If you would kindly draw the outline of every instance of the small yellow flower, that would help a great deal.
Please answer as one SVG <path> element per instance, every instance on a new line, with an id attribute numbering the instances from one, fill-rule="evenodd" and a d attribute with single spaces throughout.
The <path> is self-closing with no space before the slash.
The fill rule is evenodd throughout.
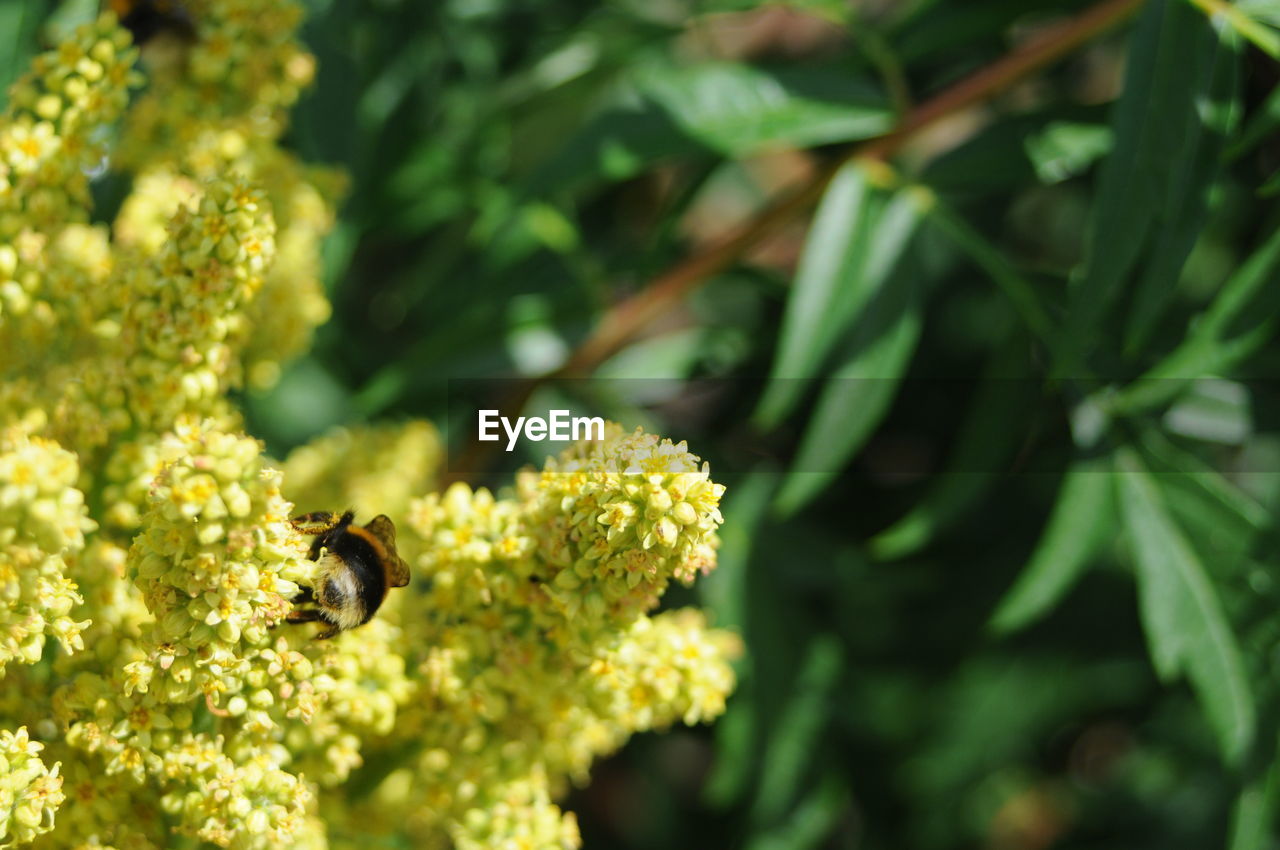
<path id="1" fill-rule="evenodd" d="M 289 109 L 315 68 L 295 38 L 301 10 L 292 0 L 202 0 L 192 8 L 199 35 L 180 61 L 152 68 L 146 92 L 130 103 L 137 53 L 111 14 L 81 29 L 16 84 L 0 125 L 0 670 L 6 678 L 0 701 L 0 741 L 0 847 L 47 833 L 40 846 L 72 847 L 83 841 L 148 850 L 174 845 L 174 834 L 237 849 L 338 846 L 347 834 L 431 848 L 576 848 L 577 821 L 555 801 L 636 731 L 713 719 L 733 686 L 734 637 L 709 628 L 697 612 L 651 613 L 672 580 L 688 582 L 714 567 L 722 488 L 684 445 L 612 426 L 604 442 L 578 445 L 540 470 L 521 473 L 511 496 L 456 485 L 435 494 L 440 441 L 425 422 L 340 429 L 296 451 L 277 470 L 248 435 L 227 394 L 247 384 L 268 385 L 329 313 L 320 283 L 319 247 L 342 187 L 332 172 L 303 165 L 278 145 Z M 282 621 L 317 567 L 288 521 L 296 512 L 346 508 L 394 517 L 416 581 L 366 624 L 326 642 Z M 88 174 L 107 165 L 133 174 L 132 190 L 112 225 L 93 224 Z M 349 797 L 343 788 L 357 770 L 367 793 Z M 60 807 L 64 778 L 76 805 Z"/>

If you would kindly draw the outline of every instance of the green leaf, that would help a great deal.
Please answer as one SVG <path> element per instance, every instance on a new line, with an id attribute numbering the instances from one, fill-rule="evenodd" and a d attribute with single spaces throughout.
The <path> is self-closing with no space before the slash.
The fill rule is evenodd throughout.
<path id="1" fill-rule="evenodd" d="M 1280 263 L 1280 232 L 1275 232 L 1227 282 L 1204 315 L 1197 320 L 1179 346 L 1152 369 L 1120 391 L 1109 403 L 1116 412 L 1132 414 L 1164 403 L 1179 394 L 1194 380 L 1224 373 L 1271 340 L 1276 321 L 1276 310 L 1280 303 L 1280 288 L 1275 285 L 1276 270 Z"/>
<path id="2" fill-rule="evenodd" d="M 1162 420 L 1164 426 L 1170 433 L 1225 445 L 1241 445 L 1254 432 L 1248 387 L 1240 383 L 1217 378 L 1203 378 L 1193 382 L 1186 391 L 1165 413 Z"/>
<path id="3" fill-rule="evenodd" d="M 850 11 L 848 4 L 840 0 L 704 0 L 697 8 L 704 12 L 737 12 L 754 11 L 769 8 L 787 8 L 819 17 L 835 23 L 843 22 L 849 17 Z"/>
<path id="4" fill-rule="evenodd" d="M 1197 494 L 1200 505 L 1198 513 L 1212 515 L 1211 521 L 1234 536 L 1249 537 L 1269 530 L 1272 521 L 1270 514 L 1264 506 L 1199 457 L 1176 444 L 1156 427 L 1146 427 L 1141 434 L 1140 446 L 1153 471 L 1164 475 L 1169 487 L 1177 486 Z"/>
<path id="5" fill-rule="evenodd" d="M 1250 151 L 1269 138 L 1280 126 L 1280 85 L 1276 85 L 1263 103 L 1247 121 L 1237 140 L 1230 148 L 1227 155 L 1231 159 L 1237 159 Z"/>
<path id="6" fill-rule="evenodd" d="M 1153 246 L 1136 289 L 1128 318 L 1125 343 L 1128 354 L 1139 352 L 1151 337 L 1171 298 L 1182 269 L 1207 219 L 1209 189 L 1221 172 L 1226 141 L 1234 134 L 1242 113 L 1240 98 L 1240 56 L 1236 40 L 1228 37 L 1216 38 L 1207 28 L 1195 50 L 1185 60 L 1195 63 L 1196 78 L 1189 96 L 1193 103 L 1183 116 L 1184 126 L 1179 134 L 1182 148 L 1176 172 L 1170 173 L 1160 208 L 1164 216 L 1153 233 Z"/>
<path id="7" fill-rule="evenodd" d="M 725 521 L 720 531 L 721 544 L 717 554 L 717 565 L 715 570 L 700 580 L 697 585 L 702 600 L 714 615 L 714 623 L 717 627 L 742 628 L 746 619 L 746 590 L 747 568 L 755 538 L 761 529 L 777 478 L 775 470 L 758 466 L 731 490 L 723 510 Z"/>
<path id="8" fill-rule="evenodd" d="M 894 124 L 894 114 L 874 85 L 851 77 L 847 69 L 804 68 L 769 70 L 737 63 L 710 62 L 679 68 L 666 66 L 650 67 L 637 73 L 637 87 L 646 97 L 663 107 L 691 138 L 728 157 L 737 158 L 770 149 L 804 147 L 863 139 L 887 133 Z"/>
<path id="9" fill-rule="evenodd" d="M 759 825 L 769 825 L 777 822 L 788 810 L 802 785 L 805 772 L 821 749 L 819 744 L 833 707 L 833 693 L 844 666 L 842 643 L 829 632 L 814 638 L 810 644 L 779 721 L 773 728 L 764 750 L 758 791 L 751 809 L 752 820 Z"/>
<path id="10" fill-rule="evenodd" d="M 1271 197 L 1280 192 L 1280 169 L 1277 169 L 1264 183 L 1258 190 L 1259 195 L 1266 197 Z"/>
<path id="11" fill-rule="evenodd" d="M 1218 738 L 1226 762 L 1237 765 L 1249 747 L 1255 733 L 1256 711 L 1241 652 L 1217 592 L 1202 562 L 1168 511 L 1158 485 L 1133 449 L 1123 449 L 1118 457 L 1121 511 L 1135 561 L 1142 619 L 1155 670 L 1166 681 L 1186 673 Z"/>
<path id="12" fill-rule="evenodd" d="M 46 3 L 41 0 L 18 0 L 14 2 L 0 3 L 0 92 L 4 92 L 25 71 L 37 47 L 36 32 L 46 12 Z"/>
<path id="13" fill-rule="evenodd" d="M 1280 27 L 1280 3 L 1275 0 L 1237 0 L 1233 5 L 1236 10 L 1258 22 L 1268 24 L 1273 27 Z"/>
<path id="14" fill-rule="evenodd" d="M 1244 784 L 1233 808 L 1227 850 L 1271 850 L 1274 846 L 1274 828 L 1277 800 L 1280 795 L 1280 765 L 1273 750 L 1270 762 L 1255 766 L 1249 771 Z"/>
<path id="15" fill-rule="evenodd" d="M 594 117 L 562 143 L 555 154 L 536 169 L 526 182 L 524 193 L 534 197 L 589 188 L 600 183 L 621 181 L 633 177 L 658 162 L 674 157 L 691 155 L 703 150 L 703 146 L 680 127 L 663 108 L 646 100 L 638 104 L 610 108 Z"/>
<path id="16" fill-rule="evenodd" d="M 879 291 L 900 260 L 921 218 L 921 198 L 909 190 L 900 192 L 884 203 L 867 182 L 867 175 L 858 163 L 850 163 L 840 170 L 827 191 L 809 233 L 783 319 L 781 337 L 766 390 L 754 418 L 764 428 L 774 427 L 794 409 L 810 380 L 815 377 L 841 334 L 846 332 Z"/>
<path id="17" fill-rule="evenodd" d="M 1187 135 L 1198 127 L 1198 101 L 1218 50 L 1223 49 L 1202 15 L 1182 0 L 1153 0 L 1147 4 L 1131 39 L 1122 97 L 1115 107 L 1113 120 L 1114 150 L 1104 161 L 1093 206 L 1086 259 L 1072 287 L 1067 339 L 1072 347 L 1067 365 L 1074 367 L 1104 341 L 1102 319 L 1112 307 L 1123 285 L 1154 240 L 1171 243 L 1176 255 L 1161 262 L 1175 274 L 1159 281 L 1169 288 L 1191 247 L 1190 240 L 1162 236 L 1168 231 L 1196 231 L 1203 212 L 1204 166 L 1197 165 L 1197 157 L 1204 156 L 1198 143 L 1188 143 Z M 1159 311 L 1152 294 L 1153 303 L 1141 315 Z M 1189 206 L 1185 209 L 1168 206 L 1179 199 Z M 1147 318 L 1141 320 L 1144 334 Z"/>
<path id="18" fill-rule="evenodd" d="M 1049 124 L 1041 132 L 1026 137 L 1024 143 L 1027 155 L 1031 162 L 1040 181 L 1045 184 L 1058 183 L 1081 174 L 1098 159 L 1106 155 L 1112 148 L 1112 132 L 1109 127 L 1075 122 L 1057 121 Z"/>
<path id="19" fill-rule="evenodd" d="M 1273 28 L 1280 25 L 1280 11 L 1273 0 L 1243 0 L 1212 2 L 1208 0 L 1191 0 L 1210 15 L 1215 24 L 1225 23 L 1224 31 L 1234 31 L 1257 47 L 1273 59 L 1280 60 L 1280 35 Z"/>
<path id="20" fill-rule="evenodd" d="M 1083 574 L 1103 546 L 1113 535 L 1115 523 L 1112 468 L 1109 455 L 1076 459 L 1068 469 L 1046 527 L 1027 565 L 1001 601 L 990 621 L 990 628 L 997 633 L 1010 633 L 1026 626 L 1055 607 Z"/>
<path id="21" fill-rule="evenodd" d="M 804 389 L 802 379 L 814 376 L 839 324 L 833 320 L 833 304 L 844 303 L 846 312 L 856 311 L 870 294 L 861 277 L 868 239 L 869 221 L 879 208 L 863 167 L 851 162 L 839 170 L 825 192 L 807 236 L 782 320 L 782 328 L 769 382 L 754 419 L 763 427 L 772 427 L 793 409 Z"/>
<path id="22" fill-rule="evenodd" d="M 1164 503 L 1202 561 L 1212 567 L 1214 577 L 1222 584 L 1224 600 L 1236 604 L 1256 599 L 1256 590 L 1249 585 L 1259 569 L 1268 570 L 1266 564 L 1257 564 L 1256 556 L 1270 548 L 1262 541 L 1271 529 L 1270 515 L 1265 507 L 1192 452 L 1173 441 L 1153 423 L 1143 427 L 1136 445 L 1149 469 L 1159 482 Z"/>
<path id="23" fill-rule="evenodd" d="M 964 252 L 975 265 L 988 275 L 1015 308 L 1028 328 L 1042 343 L 1051 344 L 1055 341 L 1055 326 L 1035 286 L 1014 268 L 1005 253 L 995 246 L 939 198 L 930 208 L 930 221 L 958 247 Z"/>
<path id="24" fill-rule="evenodd" d="M 827 773 L 821 781 L 797 804 L 785 822 L 755 837 L 746 845 L 749 850 L 805 850 L 822 845 L 824 837 L 828 836 L 848 801 L 848 791 L 845 781 L 836 773 Z"/>
<path id="25" fill-rule="evenodd" d="M 918 284 L 909 273 L 899 273 L 886 283 L 851 330 L 842 362 L 829 376 L 817 401 L 815 411 L 805 430 L 800 446 L 774 506 L 781 515 L 788 515 L 804 506 L 840 474 L 847 461 L 861 448 L 888 411 L 918 342 L 922 320 Z"/>
<path id="26" fill-rule="evenodd" d="M 556 153 L 535 169 L 523 188 L 530 197 L 584 189 L 600 183 L 626 180 L 662 161 L 710 152 L 736 158 L 778 148 L 801 147 L 867 138 L 889 131 L 894 119 L 885 101 L 869 84 L 852 81 L 844 69 L 767 70 L 730 63 L 709 63 L 686 67 L 648 66 L 634 72 L 625 93 L 556 147 Z"/>

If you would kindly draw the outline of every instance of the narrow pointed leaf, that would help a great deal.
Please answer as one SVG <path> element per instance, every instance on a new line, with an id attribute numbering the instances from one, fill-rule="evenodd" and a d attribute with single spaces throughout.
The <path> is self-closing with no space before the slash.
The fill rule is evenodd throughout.
<path id="1" fill-rule="evenodd" d="M 1232 534 L 1258 534 L 1270 529 L 1272 519 L 1267 509 L 1252 497 L 1195 454 L 1177 445 L 1156 428 L 1148 428 L 1142 433 L 1141 447 L 1152 471 L 1168 475 L 1168 481 L 1189 491 L 1197 493 L 1203 504 L 1216 506 L 1215 522 L 1223 523 L 1226 517 L 1232 517 L 1227 527 Z"/>
<path id="2" fill-rule="evenodd" d="M 1217 47 L 1217 41 L 1204 16 L 1183 0 L 1153 0 L 1147 3 L 1131 38 L 1123 93 L 1113 112 L 1114 151 L 1104 160 L 1093 205 L 1086 260 L 1073 288 L 1067 338 L 1072 346 L 1071 360 L 1079 360 L 1102 341 L 1102 319 L 1108 314 L 1124 284 L 1169 214 L 1182 215 L 1184 211 L 1167 209 L 1171 188 L 1185 172 L 1198 147 L 1186 143 L 1185 135 L 1197 112 L 1197 71 Z M 1185 254 L 1169 263 L 1180 270 Z M 1189 246 L 1177 245 L 1178 251 L 1189 250 Z"/>
<path id="3" fill-rule="evenodd" d="M 1128 318 L 1125 343 L 1127 353 L 1135 353 L 1145 346 L 1171 299 L 1183 267 L 1208 216 L 1208 192 L 1220 173 L 1226 141 L 1234 132 L 1241 116 L 1239 73 L 1240 59 L 1237 40 L 1229 35 L 1220 38 L 1206 26 L 1184 61 L 1194 65 L 1193 87 L 1180 115 L 1184 125 L 1179 134 L 1181 150 L 1161 194 L 1159 225 L 1154 228 L 1152 249 L 1136 289 Z"/>
<path id="4" fill-rule="evenodd" d="M 828 773 L 806 795 L 795 807 L 783 823 L 755 837 L 746 846 L 747 850 L 805 850 L 822 844 L 824 837 L 829 836 L 847 802 L 848 790 L 840 773 Z"/>
<path id="5" fill-rule="evenodd" d="M 869 186 L 864 170 L 856 164 L 848 164 L 839 171 L 826 191 L 809 232 L 783 316 L 781 334 L 768 386 L 756 414 L 757 421 L 764 427 L 772 427 L 792 410 L 803 393 L 805 379 L 815 376 L 823 356 L 823 347 L 831 344 L 833 331 L 838 330 L 833 321 L 836 303 L 843 303 L 846 311 L 855 312 L 867 294 L 857 290 L 867 245 L 868 219 L 873 217 L 874 190 Z"/>
<path id="6" fill-rule="evenodd" d="M 1077 459 L 1067 471 L 1047 525 L 1027 565 L 1000 603 L 990 621 L 991 629 L 999 633 L 1009 633 L 1024 627 L 1052 610 L 1076 583 L 1114 532 L 1114 485 L 1110 457 L 1100 456 Z"/>
<path id="7" fill-rule="evenodd" d="M 897 275 L 885 286 L 851 332 L 845 358 L 827 380 L 819 396 L 813 416 L 808 423 L 796 457 L 774 505 L 783 516 L 800 509 L 838 476 L 850 458 L 862 447 L 889 410 L 918 341 L 922 320 L 917 285 L 910 275 Z"/>
<path id="8" fill-rule="evenodd" d="M 637 72 L 637 86 L 644 95 L 663 107 L 688 136 L 727 156 L 738 157 L 768 149 L 802 147 L 863 139 L 886 132 L 892 127 L 893 113 L 885 97 L 872 84 L 840 74 L 810 68 L 792 69 L 769 69 L 731 62 L 711 62 L 683 67 L 655 66 Z"/>
<path id="9" fill-rule="evenodd" d="M 760 529 L 777 479 L 776 469 L 757 468 L 732 490 L 723 510 L 725 523 L 720 532 L 721 545 L 717 553 L 717 568 L 698 582 L 697 586 L 705 605 L 714 615 L 714 625 L 723 628 L 743 628 L 746 618 L 746 573 L 755 538 Z"/>
<path id="10" fill-rule="evenodd" d="M 1210 723 L 1216 733 L 1226 762 L 1238 763 L 1253 740 L 1256 723 L 1256 710 L 1240 649 L 1212 579 L 1180 527 L 1173 521 L 1157 482 L 1132 449 L 1124 449 L 1118 459 L 1121 512 L 1136 565 L 1142 619 L 1155 669 L 1167 681 L 1185 673 L 1196 693 Z"/>
<path id="11" fill-rule="evenodd" d="M 1204 315 L 1196 320 L 1180 345 L 1142 376 L 1122 390 L 1111 403 L 1118 412 L 1134 413 L 1165 403 L 1180 393 L 1191 381 L 1224 373 L 1272 339 L 1280 300 L 1280 288 L 1276 284 L 1280 271 L 1280 231 L 1273 234 L 1224 285 Z"/>
<path id="12" fill-rule="evenodd" d="M 1280 765 L 1272 752 L 1271 762 L 1252 767 L 1233 808 L 1227 850 L 1269 850 L 1274 847 L 1276 805 L 1280 792 Z"/>
<path id="13" fill-rule="evenodd" d="M 1238 138 L 1228 151 L 1228 157 L 1233 160 L 1246 154 L 1270 137 L 1280 126 L 1280 85 L 1276 85 L 1265 100 L 1247 120 Z"/>
<path id="14" fill-rule="evenodd" d="M 769 825 L 778 821 L 793 803 L 806 771 L 820 750 L 821 735 L 833 709 L 833 694 L 843 668 L 843 649 L 839 641 L 829 634 L 814 638 L 809 647 L 779 722 L 773 729 L 763 754 L 760 785 L 751 811 L 753 820 L 759 825 Z"/>

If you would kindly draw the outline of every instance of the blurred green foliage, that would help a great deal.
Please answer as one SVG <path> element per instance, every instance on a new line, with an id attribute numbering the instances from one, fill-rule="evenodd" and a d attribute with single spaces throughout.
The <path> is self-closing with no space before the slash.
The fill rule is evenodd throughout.
<path id="1" fill-rule="evenodd" d="M 1280 299 L 1280 65 L 1280 4 L 1270 0 L 1145 0 L 1132 16 L 1051 65 L 911 136 L 887 162 L 847 161 L 849 145 L 887 133 L 916 105 L 1088 10 L 1078 0 L 714 0 L 487 0 L 315 2 L 304 32 L 320 63 L 319 82 L 296 113 L 290 144 L 310 159 L 344 166 L 352 187 L 325 258 L 335 317 L 273 392 L 244 400 L 252 423 L 277 454 L 335 423 L 412 414 L 461 428 L 449 380 L 539 375 L 557 369 L 619 302 L 686 257 L 698 256 L 776 199 L 834 173 L 813 215 L 775 227 L 589 372 L 601 381 L 541 383 L 530 408 L 561 402 L 688 440 L 730 487 L 720 568 L 699 589 L 702 602 L 747 638 L 740 688 L 717 727 L 640 740 L 602 766 L 575 801 L 587 848 L 1146 848 L 1278 848 L 1280 693 L 1276 512 L 1280 498 L 1280 348 L 1274 340 Z M 46 3 L 0 4 L 1 67 L 21 67 Z"/>

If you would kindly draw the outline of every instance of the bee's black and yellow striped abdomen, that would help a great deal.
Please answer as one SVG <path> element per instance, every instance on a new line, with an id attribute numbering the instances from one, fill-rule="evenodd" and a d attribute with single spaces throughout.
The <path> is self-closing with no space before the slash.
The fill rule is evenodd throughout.
<path id="1" fill-rule="evenodd" d="M 407 586 L 409 579 L 408 568 L 396 551 L 394 526 L 387 517 L 380 515 L 366 526 L 354 525 L 354 512 L 349 510 L 339 516 L 328 512 L 317 512 L 295 517 L 291 522 L 300 533 L 315 535 L 308 556 L 318 564 L 314 586 L 301 592 L 294 601 L 296 608 L 288 615 L 291 622 L 322 621 L 330 626 L 317 637 L 327 638 L 343 630 L 354 628 L 369 621 L 382 604 L 390 587 Z"/>

